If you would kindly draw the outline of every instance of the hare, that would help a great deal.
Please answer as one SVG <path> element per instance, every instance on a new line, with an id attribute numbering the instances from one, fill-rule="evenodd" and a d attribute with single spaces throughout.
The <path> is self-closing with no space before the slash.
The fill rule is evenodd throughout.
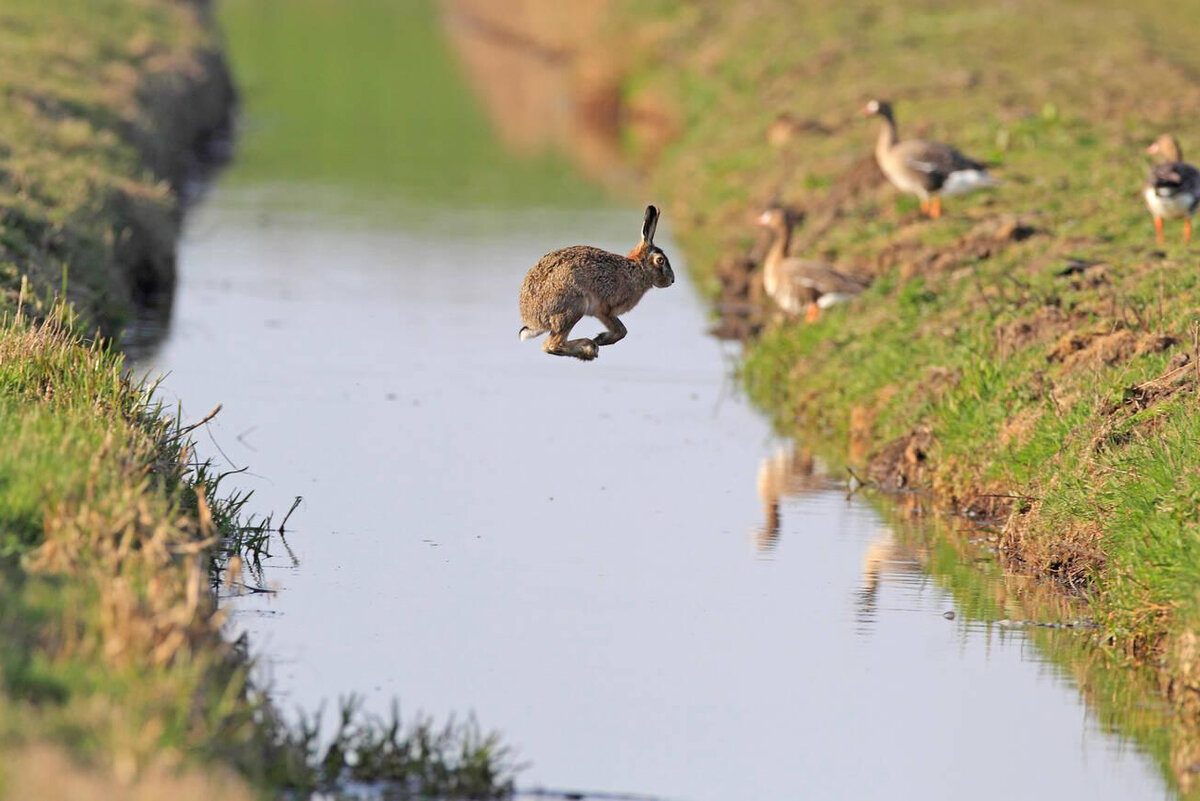
<path id="1" fill-rule="evenodd" d="M 599 346 L 614 344 L 626 336 L 627 329 L 617 316 L 633 308 L 651 286 L 666 288 L 674 282 L 674 275 L 666 253 L 652 244 L 660 211 L 652 205 L 646 208 L 640 243 L 626 257 L 586 245 L 569 247 L 547 254 L 526 274 L 520 293 L 520 310 L 523 326 L 518 334 L 523 341 L 550 332 L 542 348 L 549 354 L 574 357 L 586 361 L 597 358 Z M 593 316 L 608 328 L 593 339 L 567 339 L 573 327 L 583 316 Z"/>

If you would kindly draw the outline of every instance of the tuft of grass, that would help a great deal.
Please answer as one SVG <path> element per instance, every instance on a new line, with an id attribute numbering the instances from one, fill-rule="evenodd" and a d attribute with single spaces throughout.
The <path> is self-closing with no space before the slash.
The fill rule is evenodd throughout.
<path id="1" fill-rule="evenodd" d="M 338 727 L 331 738 L 322 738 L 321 713 L 301 719 L 294 727 L 281 730 L 276 745 L 285 752 L 301 758 L 298 774 L 281 783 L 304 796 L 315 792 L 336 794 L 351 788 L 369 788 L 386 798 L 440 798 L 488 801 L 512 797 L 514 773 L 519 769 L 509 748 L 494 734 L 484 734 L 472 718 L 461 724 L 451 720 L 440 726 L 421 716 L 406 724 L 396 703 L 386 718 L 365 714 L 361 699 L 352 695 L 338 705 Z"/>

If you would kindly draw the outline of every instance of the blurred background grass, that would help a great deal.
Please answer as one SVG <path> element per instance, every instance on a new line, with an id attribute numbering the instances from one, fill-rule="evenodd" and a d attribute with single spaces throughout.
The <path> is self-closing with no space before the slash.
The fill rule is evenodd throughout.
<path id="1" fill-rule="evenodd" d="M 232 187 L 309 184 L 358 194 L 368 202 L 388 197 L 445 208 L 527 207 L 533 205 L 587 207 L 601 202 L 602 191 L 580 179 L 565 153 L 548 151 L 519 155 L 506 151 L 493 135 L 478 99 L 468 88 L 440 30 L 438 7 L 432 0 L 359 0 L 350 7 L 336 0 L 226 0 L 218 6 L 244 105 L 238 137 L 238 158 L 223 179 Z M 338 58 L 314 57 L 320 50 L 337 52 Z"/>

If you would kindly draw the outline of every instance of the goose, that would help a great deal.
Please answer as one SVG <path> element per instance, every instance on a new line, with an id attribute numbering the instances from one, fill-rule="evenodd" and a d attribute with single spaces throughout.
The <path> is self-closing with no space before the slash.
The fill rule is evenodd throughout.
<path id="1" fill-rule="evenodd" d="M 1154 218 L 1157 243 L 1164 245 L 1164 218 L 1184 217 L 1184 244 L 1189 243 L 1192 230 L 1192 218 L 1200 204 L 1200 172 L 1192 165 L 1184 162 L 1179 142 L 1172 135 L 1162 134 L 1146 150 L 1159 161 L 1152 169 L 1144 189 L 1145 201 Z"/>
<path id="2" fill-rule="evenodd" d="M 818 318 L 820 310 L 855 297 L 867 287 L 865 283 L 839 272 L 826 262 L 789 257 L 788 253 L 795 216 L 780 206 L 773 206 L 762 213 L 758 220 L 759 224 L 772 232 L 773 240 L 763 262 L 763 278 L 765 291 L 781 309 L 792 315 L 799 315 L 802 309 L 806 309 L 806 320 L 811 323 Z"/>
<path id="3" fill-rule="evenodd" d="M 917 195 L 921 201 L 921 211 L 936 220 L 942 213 L 941 199 L 942 195 L 955 195 L 998 184 L 997 180 L 989 175 L 984 164 L 968 157 L 949 145 L 925 140 L 899 140 L 894 114 L 890 102 L 872 99 L 862 110 L 865 116 L 879 115 L 884 120 L 877 142 L 875 152 L 878 165 L 890 182 L 903 192 Z"/>

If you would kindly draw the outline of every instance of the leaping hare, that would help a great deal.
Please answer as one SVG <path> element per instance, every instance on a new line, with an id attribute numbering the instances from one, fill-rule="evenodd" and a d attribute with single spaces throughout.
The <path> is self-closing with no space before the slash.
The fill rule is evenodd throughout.
<path id="1" fill-rule="evenodd" d="M 632 309 L 652 285 L 663 289 L 674 283 L 674 275 L 666 254 L 652 243 L 660 211 L 653 204 L 646 209 L 640 243 L 626 257 L 586 245 L 567 247 L 545 255 L 526 275 L 520 293 L 520 311 L 523 325 L 519 333 L 522 341 L 550 332 L 542 350 L 550 354 L 574 357 L 586 361 L 596 358 L 599 346 L 614 344 L 626 336 L 627 329 L 617 316 Z M 567 339 L 572 329 L 583 316 L 593 316 L 608 328 L 593 339 Z"/>

